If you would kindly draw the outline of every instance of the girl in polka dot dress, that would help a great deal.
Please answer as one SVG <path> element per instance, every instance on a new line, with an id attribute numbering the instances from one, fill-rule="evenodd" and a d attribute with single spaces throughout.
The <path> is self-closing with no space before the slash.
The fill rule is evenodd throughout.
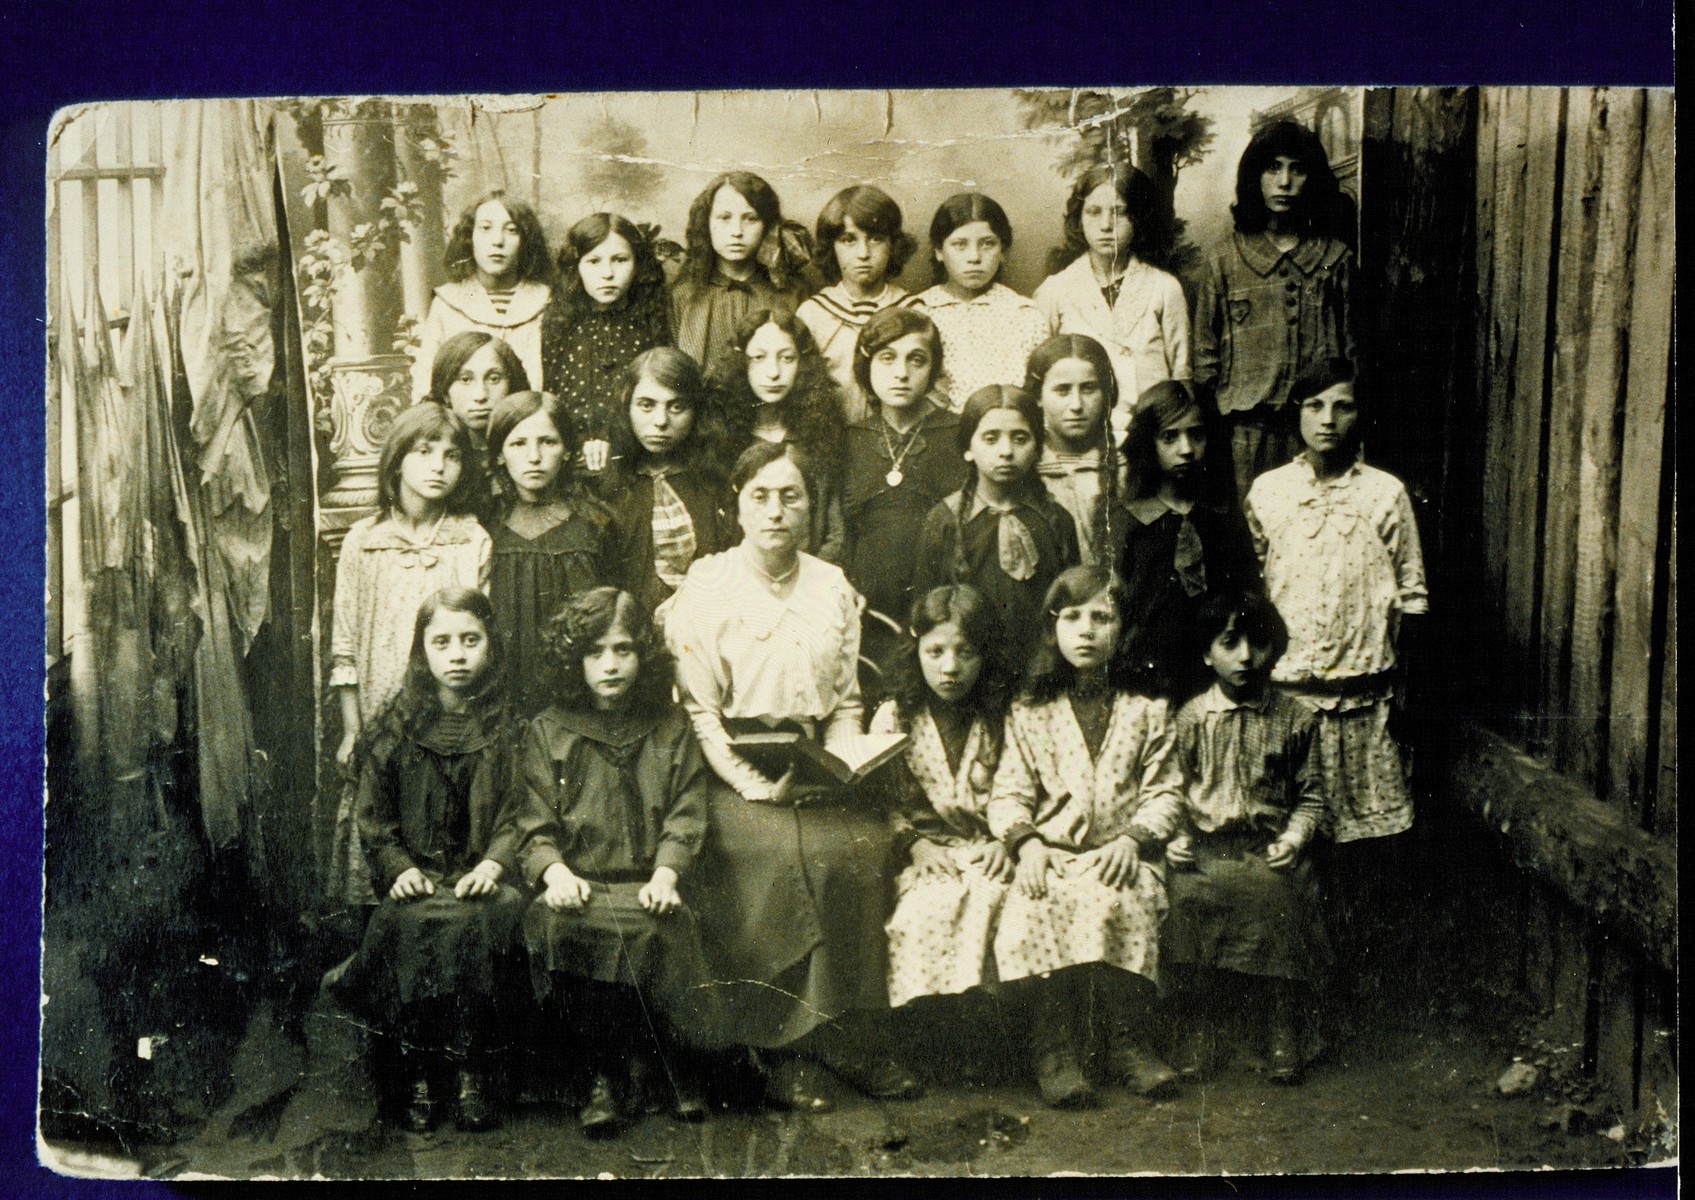
<path id="1" fill-rule="evenodd" d="M 897 905 L 888 923 L 890 1003 L 897 1007 L 922 996 L 951 995 L 997 981 L 992 950 L 995 927 L 1014 867 L 1002 843 L 990 835 L 985 809 L 1002 738 L 1002 722 L 1014 675 L 1003 657 L 998 621 L 986 600 L 969 586 L 951 585 L 934 589 L 917 602 L 911 616 L 912 641 L 898 666 L 893 698 L 883 704 L 872 718 L 872 732 L 905 732 L 911 737 L 902 768 L 890 773 L 896 861 L 911 855 L 896 881 Z"/>
<path id="2" fill-rule="evenodd" d="M 1118 690 L 1107 673 L 1124 618 L 1117 588 L 1107 568 L 1078 566 L 1061 573 L 1046 596 L 1044 637 L 1020 697 L 1012 706 L 987 810 L 988 825 L 1016 861 L 1014 884 L 1006 900 L 993 945 L 1001 981 L 1017 982 L 1030 1009 L 1033 1062 L 1044 1101 L 1059 1108 L 1091 1104 L 1094 1091 L 1081 1062 L 1093 1022 L 1103 1022 L 1108 1074 L 1139 1094 L 1155 1098 L 1175 1091 L 1176 1074 L 1143 1044 L 1159 966 L 1158 929 L 1167 907 L 1162 849 L 1175 830 L 1180 801 L 1166 703 Z"/>
<path id="3" fill-rule="evenodd" d="M 935 263 L 935 285 L 902 303 L 925 309 L 941 332 L 945 370 L 939 389 L 955 412 L 980 388 L 995 384 L 1016 385 L 1023 381 L 1028 355 L 1050 335 L 1048 319 L 1034 301 L 998 282 L 1005 253 L 1012 245 L 1013 231 L 1004 211 L 994 199 L 979 193 L 962 193 L 946 199 L 934 216 L 929 234 Z"/>
<path id="4" fill-rule="evenodd" d="M 611 431 L 617 419 L 617 395 L 622 370 L 642 351 L 671 342 L 664 272 L 647 239 L 625 216 L 597 212 L 571 227 L 559 256 L 560 281 L 542 324 L 542 387 L 559 398 L 583 440 L 583 462 L 590 472 L 605 468 Z"/>

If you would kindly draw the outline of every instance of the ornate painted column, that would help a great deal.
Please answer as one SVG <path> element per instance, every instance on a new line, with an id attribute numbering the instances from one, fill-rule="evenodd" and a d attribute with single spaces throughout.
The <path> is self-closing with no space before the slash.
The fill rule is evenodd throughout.
<path id="1" fill-rule="evenodd" d="M 395 132 L 389 103 L 378 99 L 326 104 L 323 119 L 324 160 L 346 182 L 328 197 L 328 232 L 349 251 L 348 267 L 337 274 L 333 295 L 334 355 L 331 362 L 330 437 L 330 487 L 320 498 L 320 531 L 336 539 L 377 502 L 377 465 L 381 446 L 396 414 L 410 402 L 409 360 L 393 344 L 403 303 L 392 233 L 385 226 L 383 202 L 392 192 L 396 181 Z"/>

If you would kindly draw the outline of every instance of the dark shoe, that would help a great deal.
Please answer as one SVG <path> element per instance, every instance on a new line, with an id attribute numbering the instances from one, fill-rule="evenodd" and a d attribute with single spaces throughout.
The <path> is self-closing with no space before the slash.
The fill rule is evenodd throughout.
<path id="1" fill-rule="evenodd" d="M 781 1059 L 766 1071 L 764 1093 L 766 1101 L 775 1107 L 789 1111 L 807 1113 L 822 1113 L 832 1111 L 834 1104 L 818 1090 L 816 1079 L 816 1073 L 806 1061 L 792 1056 Z"/>
<path id="2" fill-rule="evenodd" d="M 1178 1075 L 1172 1068 L 1141 1044 L 1139 1040 L 1126 1030 L 1114 1030 L 1109 1042 L 1108 1061 L 1109 1069 L 1114 1078 L 1121 1079 L 1132 1092 L 1151 1099 L 1165 1099 L 1176 1095 L 1179 1090 Z"/>
<path id="3" fill-rule="evenodd" d="M 413 1080 L 407 1105 L 404 1111 L 404 1122 L 407 1129 L 414 1133 L 427 1133 L 434 1127 L 437 1117 L 437 1104 L 432 1096 L 428 1077 L 420 1076 Z"/>
<path id="4" fill-rule="evenodd" d="M 623 1110 L 610 1080 L 603 1074 L 597 1074 L 593 1079 L 588 1100 L 579 1111 L 579 1126 L 586 1135 L 593 1137 L 604 1137 L 616 1134 L 624 1119 Z"/>
<path id="5" fill-rule="evenodd" d="M 469 1131 L 487 1130 L 499 1123 L 494 1105 L 489 1101 L 484 1088 L 484 1080 L 481 1073 L 467 1069 L 458 1071 L 457 1127 Z"/>
<path id="6" fill-rule="evenodd" d="M 909 1069 L 892 1056 L 886 1056 L 879 1059 L 865 1060 L 856 1058 L 828 1064 L 834 1072 L 855 1088 L 867 1096 L 878 1100 L 910 1100 L 920 1098 L 924 1093 L 924 1086 Z"/>
<path id="7" fill-rule="evenodd" d="M 1273 1082 L 1288 1086 L 1298 1085 L 1305 1079 L 1300 1051 L 1298 1034 L 1292 1021 L 1274 1020 L 1270 1038 L 1268 1078 Z"/>
<path id="8" fill-rule="evenodd" d="M 1075 1050 L 1068 1047 L 1055 1047 L 1039 1053 L 1036 1059 L 1036 1072 L 1039 1088 L 1044 1102 L 1055 1108 L 1085 1108 L 1094 1104 L 1096 1096 L 1083 1071 Z"/>

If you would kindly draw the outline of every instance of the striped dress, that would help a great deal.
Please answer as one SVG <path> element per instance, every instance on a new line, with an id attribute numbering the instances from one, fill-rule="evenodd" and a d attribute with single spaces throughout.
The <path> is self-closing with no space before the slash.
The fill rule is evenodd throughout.
<path id="1" fill-rule="evenodd" d="M 796 310 L 796 315 L 808 328 L 826 359 L 831 375 L 841 391 L 844 424 L 853 424 L 869 415 L 870 407 L 854 376 L 853 357 L 859 334 L 871 317 L 882 309 L 896 305 L 907 296 L 906 289 L 889 282 L 878 296 L 863 300 L 853 299 L 842 284 L 828 286 L 804 301 Z"/>

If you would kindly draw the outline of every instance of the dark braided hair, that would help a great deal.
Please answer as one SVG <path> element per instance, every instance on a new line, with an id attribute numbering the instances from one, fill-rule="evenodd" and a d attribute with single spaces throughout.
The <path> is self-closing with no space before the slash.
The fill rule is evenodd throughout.
<path id="1" fill-rule="evenodd" d="M 1101 489 L 1095 500 L 1089 518 L 1091 541 L 1104 550 L 1115 546 L 1114 514 L 1118 508 L 1119 490 L 1117 453 L 1112 441 L 1111 414 L 1119 400 L 1116 375 L 1107 351 L 1095 338 L 1079 334 L 1058 334 L 1038 346 L 1028 360 L 1024 389 L 1037 397 L 1041 396 L 1048 373 L 1061 362 L 1077 359 L 1094 369 L 1103 400 L 1100 422 L 1096 433 L 1100 456 Z"/>
<path id="2" fill-rule="evenodd" d="M 1008 385 L 994 384 L 979 389 L 968 398 L 961 412 L 957 433 L 957 446 L 962 454 L 967 453 L 979 425 L 989 413 L 998 409 L 1008 409 L 1019 413 L 1026 421 L 1032 433 L 1038 458 L 1044 441 L 1042 412 L 1037 398 L 1026 390 Z M 955 543 L 951 575 L 956 581 L 963 582 L 970 576 L 965 551 L 965 526 L 970 516 L 978 480 L 978 472 L 974 469 L 968 473 L 961 492 L 955 517 Z M 1021 482 L 1019 498 L 1037 504 L 1047 496 L 1045 488 L 1033 469 Z"/>

